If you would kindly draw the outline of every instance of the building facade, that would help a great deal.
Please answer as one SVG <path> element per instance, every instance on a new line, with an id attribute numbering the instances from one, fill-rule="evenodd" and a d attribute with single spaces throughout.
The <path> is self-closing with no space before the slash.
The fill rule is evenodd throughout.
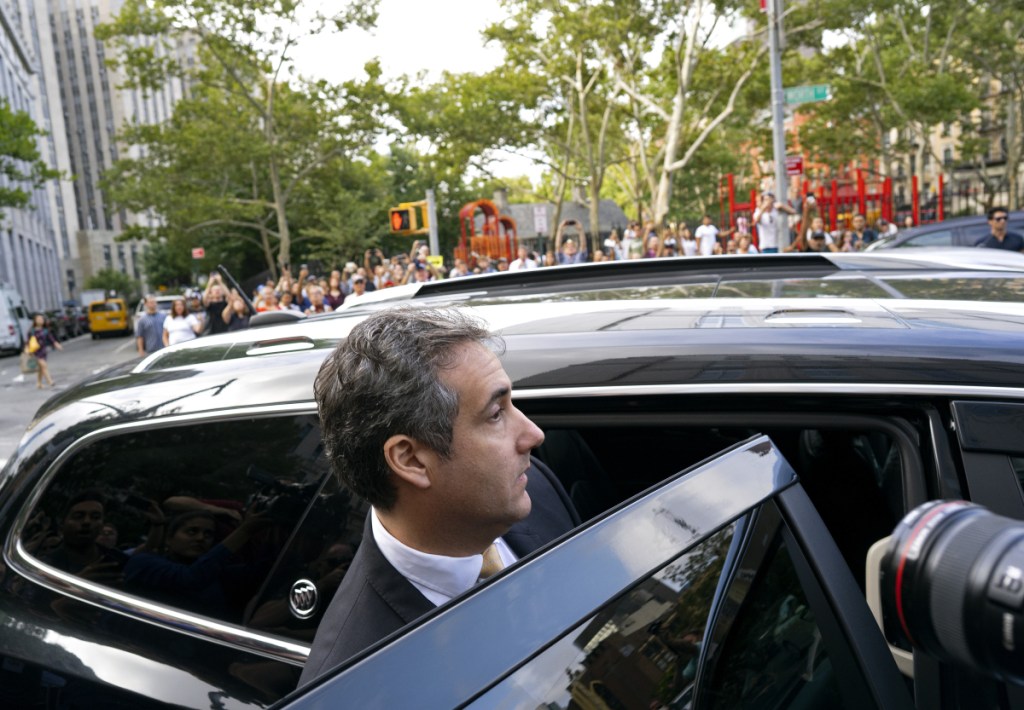
<path id="1" fill-rule="evenodd" d="M 75 228 L 63 268 L 69 279 L 79 284 L 103 268 L 116 269 L 147 285 L 142 260 L 146 243 L 139 241 L 120 241 L 120 236 L 127 225 L 154 226 L 155 218 L 115 209 L 101 186 L 102 174 L 121 157 L 141 157 L 141 148 L 119 144 L 118 132 L 125 122 L 154 124 L 166 121 L 171 117 L 176 102 L 186 95 L 187 84 L 178 80 L 169 82 L 159 91 L 146 92 L 126 87 L 125 77 L 107 64 L 109 58 L 106 47 L 96 36 L 96 27 L 111 21 L 121 6 L 120 0 L 34 0 L 41 13 L 45 12 L 52 61 L 45 65 L 48 80 L 60 102 L 63 134 L 62 147 L 66 152 L 70 173 L 76 176 L 72 185 Z M 175 48 L 180 57 L 193 56 L 193 48 L 186 44 Z"/>
<path id="2" fill-rule="evenodd" d="M 32 310 L 46 310 L 59 307 L 62 299 L 61 257 L 65 246 L 62 240 L 56 184 L 49 184 L 31 192 L 29 206 L 21 209 L 5 209 L 0 223 L 0 280 L 14 285 Z M 27 0 L 10 0 L 0 3 L 0 96 L 13 110 L 27 113 L 40 128 L 49 131 L 49 117 L 51 113 L 39 68 L 38 21 L 34 6 Z M 55 147 L 50 135 L 38 138 L 39 154 L 52 166 L 56 166 Z"/>

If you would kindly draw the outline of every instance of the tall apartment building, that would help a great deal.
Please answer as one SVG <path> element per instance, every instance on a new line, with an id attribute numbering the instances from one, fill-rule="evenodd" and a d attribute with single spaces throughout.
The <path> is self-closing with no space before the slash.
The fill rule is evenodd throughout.
<path id="1" fill-rule="evenodd" d="M 58 307 L 62 299 L 61 259 L 71 247 L 66 223 L 62 220 L 58 184 L 52 182 L 32 192 L 28 209 L 5 209 L 0 224 L 0 280 L 14 284 L 32 310 L 45 310 Z M 38 16 L 30 0 L 0 0 L 0 96 L 8 102 L 13 110 L 23 111 L 30 115 L 36 124 L 52 134 L 38 140 L 41 156 L 52 166 L 58 165 L 50 122 L 51 113 L 39 64 Z"/>
<path id="2" fill-rule="evenodd" d="M 146 283 L 142 264 L 143 242 L 116 240 L 128 224 L 149 224 L 154 218 L 115 210 L 100 185 L 102 173 L 121 156 L 139 157 L 140 147 L 119 145 L 116 135 L 124 122 L 159 123 L 169 119 L 175 103 L 185 95 L 186 87 L 182 81 L 170 81 L 162 90 L 148 93 L 123 87 L 125 81 L 118 71 L 107 65 L 107 50 L 95 35 L 96 27 L 111 20 L 121 6 L 120 0 L 33 0 L 47 20 L 52 62 L 46 69 L 60 102 L 65 147 L 75 179 L 73 185 L 75 212 L 78 227 L 65 269 L 74 271 L 76 280 L 80 281 L 104 268 L 114 268 Z M 191 48 L 186 45 L 179 48 L 182 55 L 190 55 Z"/>

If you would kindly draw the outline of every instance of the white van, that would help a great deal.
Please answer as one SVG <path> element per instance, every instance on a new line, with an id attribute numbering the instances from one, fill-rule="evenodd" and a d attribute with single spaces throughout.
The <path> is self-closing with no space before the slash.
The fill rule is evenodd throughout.
<path id="1" fill-rule="evenodd" d="M 0 351 L 9 351 L 20 352 L 28 336 L 31 326 L 31 318 L 22 298 L 12 285 L 5 283 L 0 283 Z"/>

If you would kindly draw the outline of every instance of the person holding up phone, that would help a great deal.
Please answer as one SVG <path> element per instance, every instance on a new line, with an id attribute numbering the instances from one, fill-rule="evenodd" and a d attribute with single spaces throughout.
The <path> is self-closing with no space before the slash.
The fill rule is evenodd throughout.
<path id="1" fill-rule="evenodd" d="M 760 203 L 753 214 L 752 221 L 756 227 L 761 253 L 779 253 L 779 227 L 781 220 L 781 213 L 796 215 L 796 210 L 786 204 L 777 204 L 773 191 L 767 191 L 762 194 Z"/>

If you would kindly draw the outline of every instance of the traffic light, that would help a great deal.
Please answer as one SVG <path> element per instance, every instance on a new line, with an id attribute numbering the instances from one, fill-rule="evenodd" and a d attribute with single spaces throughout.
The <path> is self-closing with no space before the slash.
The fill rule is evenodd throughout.
<path id="1" fill-rule="evenodd" d="M 390 229 L 392 233 L 398 234 L 402 234 L 416 230 L 416 220 L 414 210 L 410 207 L 403 206 L 398 208 L 392 208 L 390 211 Z"/>

